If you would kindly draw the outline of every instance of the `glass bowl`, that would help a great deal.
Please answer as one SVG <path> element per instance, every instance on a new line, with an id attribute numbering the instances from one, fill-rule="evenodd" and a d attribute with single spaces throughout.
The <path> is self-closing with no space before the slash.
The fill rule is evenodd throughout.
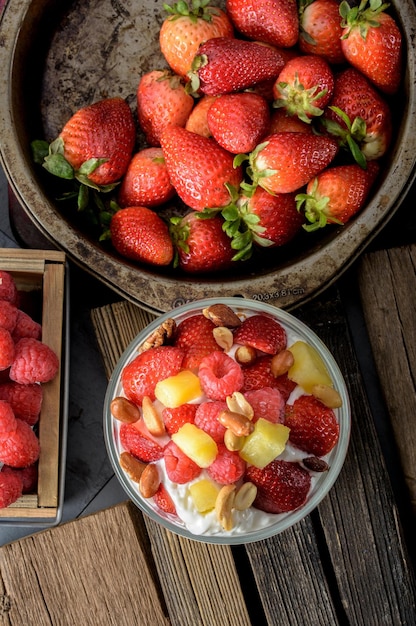
<path id="1" fill-rule="evenodd" d="M 109 382 L 104 403 L 104 436 L 109 458 L 119 482 L 128 496 L 142 512 L 169 530 L 186 538 L 209 543 L 236 545 L 262 540 L 277 534 L 294 525 L 311 512 L 328 493 L 334 484 L 342 468 L 347 452 L 350 435 L 350 405 L 345 381 L 335 360 L 325 345 L 311 329 L 291 314 L 279 308 L 252 300 L 238 297 L 230 298 L 210 298 L 191 302 L 162 315 L 140 332 L 123 353 L 114 370 Z M 340 408 L 334 409 L 339 426 L 339 438 L 337 443 L 327 456 L 323 457 L 329 467 L 328 471 L 318 473 L 312 472 L 312 484 L 305 504 L 296 510 L 280 514 L 267 514 L 250 507 L 249 522 L 245 521 L 240 526 L 238 518 L 230 531 L 224 531 L 220 525 L 213 530 L 209 526 L 215 517 L 215 513 L 211 513 L 203 517 L 203 523 L 195 514 L 196 524 L 186 524 L 176 516 L 162 512 L 154 503 L 152 498 L 146 499 L 140 494 L 137 483 L 133 482 L 121 466 L 119 461 L 120 455 L 124 450 L 120 440 L 120 428 L 121 422 L 113 417 L 110 406 L 113 398 L 124 395 L 121 377 L 124 367 L 135 358 L 141 345 L 166 319 L 174 319 L 177 325 L 183 320 L 202 311 L 211 305 L 219 303 L 227 305 L 242 318 L 248 315 L 260 313 L 270 315 L 286 329 L 288 348 L 298 339 L 307 342 L 319 353 L 327 369 L 334 387 L 340 395 L 342 403 Z M 294 460 L 298 460 L 299 451 L 288 445 L 289 455 L 294 454 Z"/>

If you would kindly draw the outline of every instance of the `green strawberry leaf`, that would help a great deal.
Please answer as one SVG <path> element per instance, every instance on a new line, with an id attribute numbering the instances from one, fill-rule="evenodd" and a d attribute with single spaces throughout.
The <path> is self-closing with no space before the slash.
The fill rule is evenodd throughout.
<path id="1" fill-rule="evenodd" d="M 44 159 L 48 156 L 49 152 L 49 145 L 47 141 L 41 140 L 35 140 L 31 142 L 32 156 L 35 163 L 42 165 L 44 161 Z"/>
<path id="2" fill-rule="evenodd" d="M 49 154 L 44 158 L 43 167 L 50 173 L 56 176 L 67 180 L 71 180 L 75 178 L 75 173 L 73 168 L 63 156 L 64 155 L 55 153 L 53 154 Z"/>

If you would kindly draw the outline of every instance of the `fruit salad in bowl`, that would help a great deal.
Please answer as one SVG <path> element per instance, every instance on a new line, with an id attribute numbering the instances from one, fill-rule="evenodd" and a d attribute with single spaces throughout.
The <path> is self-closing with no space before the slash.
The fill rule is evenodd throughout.
<path id="1" fill-rule="evenodd" d="M 346 385 L 334 358 L 319 338 L 302 322 L 286 311 L 253 300 L 236 298 L 212 298 L 191 302 L 162 315 L 140 332 L 121 357 L 109 382 L 104 405 L 104 434 L 109 457 L 117 477 L 129 497 L 142 511 L 169 530 L 189 538 L 211 543 L 238 544 L 264 539 L 282 531 L 300 520 L 316 507 L 335 482 L 344 462 L 350 436 L 350 409 Z"/>

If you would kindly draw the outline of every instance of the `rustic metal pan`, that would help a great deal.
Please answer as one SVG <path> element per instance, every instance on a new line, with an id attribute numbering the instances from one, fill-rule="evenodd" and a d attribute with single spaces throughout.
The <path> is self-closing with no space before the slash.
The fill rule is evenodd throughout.
<path id="1" fill-rule="evenodd" d="M 111 95 L 126 97 L 134 112 L 136 87 L 142 72 L 165 65 L 158 48 L 158 33 L 164 14 L 162 0 L 64 0 L 8 0 L 0 25 L 0 64 L 2 71 L 0 86 L 0 125 L 1 161 L 12 188 L 23 208 L 43 234 L 77 263 L 124 297 L 151 311 L 165 311 L 178 304 L 198 298 L 239 295 L 261 300 L 290 309 L 309 300 L 337 279 L 385 225 L 399 207 L 415 176 L 416 145 L 415 52 L 412 46 L 416 25 L 415 4 L 411 1 L 392 1 L 405 37 L 406 71 L 403 92 L 395 101 L 395 131 L 394 146 L 383 174 L 365 210 L 346 227 L 329 229 L 321 234 L 306 236 L 285 249 L 269 251 L 259 260 L 249 265 L 242 264 L 230 274 L 194 278 L 169 270 L 163 272 L 132 264 L 101 245 L 78 224 L 71 213 L 56 202 L 50 190 L 50 182 L 32 161 L 29 142 L 37 138 L 54 139 L 67 119 L 81 106 Z"/>

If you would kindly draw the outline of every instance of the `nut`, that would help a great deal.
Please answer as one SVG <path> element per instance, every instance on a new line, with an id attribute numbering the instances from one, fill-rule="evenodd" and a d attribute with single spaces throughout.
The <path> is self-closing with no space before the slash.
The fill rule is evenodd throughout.
<path id="1" fill-rule="evenodd" d="M 139 483 L 139 489 L 142 496 L 147 499 L 153 497 L 157 491 L 159 487 L 160 483 L 160 479 L 158 469 L 156 465 L 150 462 L 145 468 L 141 476 Z"/>
<path id="2" fill-rule="evenodd" d="M 160 346 L 166 344 L 173 335 L 176 329 L 176 322 L 171 318 L 169 318 L 154 330 L 152 334 L 148 337 L 140 347 L 139 353 L 143 352 L 151 348 Z"/>
<path id="3" fill-rule="evenodd" d="M 242 393 L 237 391 L 230 396 L 226 397 L 227 408 L 232 412 L 240 413 L 245 416 L 249 419 L 252 420 L 254 416 L 254 412 L 253 408 Z"/>
<path id="4" fill-rule="evenodd" d="M 232 511 L 234 505 L 235 491 L 236 488 L 234 484 L 223 485 L 218 494 L 215 503 L 215 510 L 217 519 L 220 523 L 224 530 L 228 531 L 233 528 Z"/>
<path id="5" fill-rule="evenodd" d="M 333 409 L 338 408 L 342 406 L 342 400 L 339 392 L 332 387 L 328 385 L 322 384 L 317 384 L 313 386 L 311 391 L 313 396 L 322 402 L 326 406 Z"/>
<path id="6" fill-rule="evenodd" d="M 274 377 L 276 378 L 287 373 L 289 369 L 293 366 L 294 362 L 294 356 L 290 350 L 284 350 L 279 353 L 273 356 L 270 366 L 271 371 Z"/>
<path id="7" fill-rule="evenodd" d="M 241 511 L 248 509 L 253 503 L 256 497 L 257 493 L 257 486 L 250 482 L 245 482 L 238 490 L 235 495 L 234 504 L 234 509 Z"/>
<path id="8" fill-rule="evenodd" d="M 148 430 L 152 435 L 157 436 L 162 436 L 165 432 L 165 426 L 163 421 L 161 417 L 155 407 L 152 401 L 149 396 L 144 396 L 142 402 L 142 406 L 143 420 Z"/>
<path id="9" fill-rule="evenodd" d="M 147 465 L 139 460 L 130 453 L 126 451 L 121 453 L 119 460 L 121 468 L 125 471 L 133 482 L 139 483 L 142 474 Z"/>
<path id="10" fill-rule="evenodd" d="M 312 471 L 317 472 L 324 472 L 329 470 L 329 466 L 327 462 L 320 458 L 315 456 L 308 457 L 303 459 L 303 463 L 306 468 Z"/>
<path id="11" fill-rule="evenodd" d="M 234 341 L 234 337 L 232 331 L 228 328 L 224 326 L 218 326 L 213 329 L 213 335 L 216 342 L 226 353 L 232 348 Z"/>
<path id="12" fill-rule="evenodd" d="M 226 428 L 231 430 L 237 437 L 248 436 L 254 429 L 254 425 L 250 419 L 240 413 L 233 412 L 224 410 L 219 413 L 218 418 L 219 422 Z"/>
<path id="13" fill-rule="evenodd" d="M 216 326 L 224 326 L 228 328 L 233 328 L 237 327 L 242 324 L 240 319 L 229 306 L 224 304 L 218 303 L 209 306 L 202 311 L 203 315 L 207 318 L 211 320 Z"/>
<path id="14" fill-rule="evenodd" d="M 128 423 L 133 423 L 138 421 L 141 417 L 140 412 L 137 406 L 132 402 L 126 398 L 121 396 L 113 398 L 110 405 L 110 410 L 114 418 L 121 422 Z"/>
<path id="15" fill-rule="evenodd" d="M 257 358 L 257 353 L 254 347 L 248 346 L 241 346 L 236 349 L 235 355 L 235 360 L 241 365 L 249 365 L 255 362 Z"/>
<path id="16" fill-rule="evenodd" d="M 237 436 L 231 429 L 227 429 L 224 434 L 224 444 L 229 451 L 237 451 L 241 450 L 243 446 L 245 441 L 245 437 L 241 436 Z"/>

